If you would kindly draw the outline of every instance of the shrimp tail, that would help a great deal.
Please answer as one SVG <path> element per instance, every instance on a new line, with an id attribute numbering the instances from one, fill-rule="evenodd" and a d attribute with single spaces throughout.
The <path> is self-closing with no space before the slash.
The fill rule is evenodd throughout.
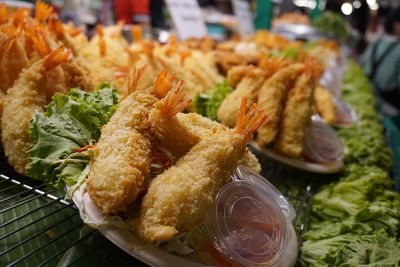
<path id="1" fill-rule="evenodd" d="M 186 94 L 182 93 L 182 90 L 184 82 L 183 80 L 179 80 L 174 90 L 169 93 L 156 107 L 160 112 L 161 115 L 170 117 L 184 110 L 191 104 L 192 100 L 190 99 L 185 99 Z"/>
<path id="2" fill-rule="evenodd" d="M 4 1 L 0 6 L 0 24 L 1 24 L 5 23 L 8 19 L 7 14 L 7 7 Z"/>
<path id="3" fill-rule="evenodd" d="M 285 60 L 281 58 L 275 57 L 263 56 L 265 57 L 261 57 L 261 59 L 259 62 L 259 67 L 264 70 L 266 71 L 266 77 L 270 77 L 279 69 L 283 67 L 288 65 L 288 62 Z"/>
<path id="4" fill-rule="evenodd" d="M 168 73 L 166 70 L 163 70 L 158 76 L 156 82 L 154 83 L 153 90 L 155 95 L 159 98 L 163 98 L 167 95 L 170 90 L 172 86 L 172 84 L 175 78 L 175 76 L 174 74 L 167 77 Z"/>
<path id="5" fill-rule="evenodd" d="M 59 20 L 55 18 L 51 18 L 48 24 L 51 31 L 53 31 L 58 38 L 62 37 L 64 33 L 64 30 L 62 24 Z"/>
<path id="6" fill-rule="evenodd" d="M 18 35 L 16 34 L 14 34 L 4 40 L 0 41 L 0 56 L 1 56 L 10 49 L 16 39 L 17 39 Z"/>
<path id="7" fill-rule="evenodd" d="M 267 117 L 263 109 L 256 112 L 256 104 L 252 105 L 246 113 L 247 97 L 243 97 L 240 108 L 238 113 L 236 126 L 234 130 L 235 133 L 243 135 L 247 138 L 246 139 L 250 138 L 255 131 L 261 126 L 262 126 L 265 121 Z"/>
<path id="8" fill-rule="evenodd" d="M 48 19 L 50 15 L 53 11 L 53 7 L 43 2 L 39 1 L 36 2 L 35 20 L 40 21 L 38 22 L 43 22 Z"/>
<path id="9" fill-rule="evenodd" d="M 304 68 L 304 72 L 306 72 L 310 74 L 312 78 L 316 80 L 319 79 L 323 72 L 323 67 L 321 63 L 321 62 L 314 58 L 310 56 L 305 59 Z"/>
<path id="10" fill-rule="evenodd" d="M 142 41 L 142 27 L 137 25 L 135 25 L 131 27 L 130 32 L 131 30 L 131 35 L 133 38 L 134 42 L 138 42 Z"/>
<path id="11" fill-rule="evenodd" d="M 131 68 L 131 69 L 129 72 L 127 79 L 127 86 L 122 95 L 120 99 L 121 100 L 125 99 L 125 98 L 133 92 L 137 87 L 140 80 L 147 65 L 143 65 L 143 66 L 137 69 L 136 67 Z"/>
<path id="12" fill-rule="evenodd" d="M 99 46 L 100 56 L 102 56 L 102 57 L 106 55 L 106 44 L 104 36 L 104 30 L 102 25 L 100 24 L 99 23 L 96 27 L 96 31 L 99 36 Z"/>
<path id="13" fill-rule="evenodd" d="M 18 8 L 16 12 L 11 15 L 11 20 L 13 25 L 18 27 L 19 26 L 30 16 L 31 12 L 32 11 L 28 8 Z"/>
<path id="14" fill-rule="evenodd" d="M 27 38 L 31 40 L 39 54 L 43 57 L 47 55 L 51 52 L 51 49 L 48 41 L 43 32 L 42 32 L 38 30 L 29 29 L 27 32 Z"/>
<path id="15" fill-rule="evenodd" d="M 45 59 L 44 63 L 44 67 L 47 69 L 53 68 L 64 62 L 68 61 L 69 58 L 73 50 L 67 49 L 64 47 L 60 47 L 49 54 Z"/>

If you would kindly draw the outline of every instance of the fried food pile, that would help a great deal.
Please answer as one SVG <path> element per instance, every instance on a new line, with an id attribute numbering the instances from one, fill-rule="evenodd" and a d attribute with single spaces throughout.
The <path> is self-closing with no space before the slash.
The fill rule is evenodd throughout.
<path id="1" fill-rule="evenodd" d="M 106 83 L 120 91 L 121 95 L 111 118 L 101 129 L 101 135 L 97 142 L 75 151 L 84 153 L 90 151 L 90 163 L 87 174 L 86 189 L 96 206 L 106 215 L 120 215 L 129 219 L 130 228 L 147 242 L 168 241 L 179 233 L 189 230 L 202 221 L 220 188 L 230 181 L 230 175 L 239 163 L 260 171 L 261 167 L 255 157 L 246 147 L 255 132 L 260 146 L 269 145 L 287 156 L 298 157 L 302 154 L 302 139 L 312 114 L 318 112 L 328 121 L 334 120 L 334 110 L 330 93 L 317 84 L 323 68 L 321 63 L 302 51 L 296 59 L 288 59 L 270 54 L 301 46 L 262 30 L 249 39 L 238 38 L 219 44 L 210 38 L 194 39 L 178 42 L 173 35 L 166 44 L 143 39 L 141 27 L 119 24 L 107 27 L 97 26 L 95 36 L 88 40 L 83 30 L 61 22 L 53 12 L 51 7 L 38 1 L 36 5 L 35 17 L 31 17 L 30 10 L 20 9 L 15 14 L 7 14 L 4 4 L 0 9 L 0 92 L 1 136 L 3 148 L 8 161 L 18 173 L 25 174 L 28 161 L 27 151 L 32 148 L 33 142 L 29 132 L 33 117 L 52 101 L 54 94 L 67 94 L 72 87 L 87 91 L 95 90 L 100 83 Z M 194 110 L 191 100 L 225 80 L 236 89 L 224 99 L 217 113 L 218 123 L 195 113 L 182 113 Z M 130 30 L 135 41 L 129 44 L 122 35 L 125 29 Z M 157 173 L 153 171 L 155 165 L 162 166 Z M 57 162 L 68 160 L 56 157 Z"/>
<path id="2" fill-rule="evenodd" d="M 145 67 L 133 70 L 129 77 L 128 85 L 121 98 L 115 113 L 101 131 L 100 139 L 93 149 L 94 154 L 93 163 L 87 181 L 87 190 L 97 207 L 105 214 L 117 214 L 130 211 L 134 205 L 141 202 L 140 215 L 132 220 L 132 230 L 138 233 L 143 240 L 151 242 L 169 240 L 180 232 L 187 231 L 203 220 L 206 210 L 213 202 L 214 197 L 222 186 L 230 180 L 230 175 L 239 163 L 258 169 L 259 165 L 254 156 L 245 148 L 253 133 L 264 121 L 266 117 L 263 111 L 255 112 L 255 105 L 246 112 L 246 97 L 241 106 L 236 127 L 231 129 L 194 113 L 181 113 L 191 102 L 183 92 L 183 81 L 179 80 L 173 89 L 175 78 L 164 71 L 158 76 L 153 86 L 149 88 L 139 88 L 140 80 L 145 71 Z M 152 162 L 152 154 L 155 149 L 167 151 L 172 156 L 167 169 L 152 180 L 149 175 Z"/>
<path id="3" fill-rule="evenodd" d="M 45 111 L 45 105 L 57 106 L 55 94 L 67 94 L 72 87 L 87 91 L 96 90 L 98 83 L 107 82 L 120 90 L 121 94 L 115 112 L 101 129 L 101 134 L 97 143 L 74 149 L 80 155 L 90 150 L 91 156 L 86 184 L 86 189 L 94 203 L 104 214 L 122 216 L 129 219 L 132 228 L 144 241 L 153 242 L 169 240 L 178 233 L 189 230 L 204 219 L 205 213 L 212 203 L 219 189 L 230 180 L 231 173 L 240 163 L 260 172 L 261 168 L 256 158 L 247 148 L 247 144 L 266 118 L 265 112 L 256 110 L 255 105 L 249 106 L 246 97 L 242 98 L 237 119 L 233 129 L 195 113 L 181 113 L 190 109 L 192 97 L 224 79 L 223 75 L 219 73 L 213 55 L 208 52 L 216 45 L 211 39 L 195 40 L 179 43 L 173 38 L 165 45 L 142 39 L 140 28 L 132 27 L 135 42 L 129 45 L 122 36 L 123 24 L 103 28 L 98 26 L 96 35 L 89 41 L 80 29 L 68 24 L 61 23 L 48 5 L 37 1 L 35 17 L 30 17 L 30 10 L 20 9 L 15 14 L 6 14 L 3 4 L 0 14 L 1 77 L 4 81 L 1 85 L 1 134 L 4 151 L 8 161 L 18 173 L 25 174 L 28 161 L 28 152 L 36 142 L 29 132 L 35 114 Z M 64 167 L 69 161 L 60 155 L 48 164 L 64 161 L 58 168 Z M 162 165 L 162 170 L 155 174 L 152 170 L 156 164 Z M 56 151 L 46 149 L 42 152 L 56 155 Z M 56 133 L 62 136 L 65 128 Z"/>
<path id="4" fill-rule="evenodd" d="M 258 107 L 267 111 L 269 115 L 265 124 L 258 129 L 256 140 L 260 147 L 268 146 L 280 153 L 290 157 L 298 158 L 302 156 L 304 134 L 311 121 L 311 115 L 318 114 L 328 123 L 335 123 L 336 107 L 332 93 L 321 86 L 319 82 L 326 64 L 320 56 L 316 57 L 318 48 L 330 55 L 337 53 L 337 46 L 327 41 L 319 46 L 313 45 L 305 50 L 300 42 L 291 42 L 281 37 L 265 31 L 259 31 L 249 39 L 239 38 L 220 44 L 216 52 L 217 63 L 227 74 L 227 82 L 236 89 L 225 98 L 219 108 L 217 115 L 219 121 L 230 127 L 234 126 L 240 101 L 243 96 L 247 96 L 249 105 L 256 103 Z"/>

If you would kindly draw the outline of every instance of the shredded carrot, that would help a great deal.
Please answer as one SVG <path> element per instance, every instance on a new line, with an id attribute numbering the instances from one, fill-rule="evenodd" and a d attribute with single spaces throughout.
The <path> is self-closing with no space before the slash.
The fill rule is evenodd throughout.
<path id="1" fill-rule="evenodd" d="M 86 151 L 90 149 L 92 149 L 95 147 L 92 145 L 89 145 L 85 146 L 81 148 L 72 148 L 72 150 L 78 152 L 82 152 Z"/>

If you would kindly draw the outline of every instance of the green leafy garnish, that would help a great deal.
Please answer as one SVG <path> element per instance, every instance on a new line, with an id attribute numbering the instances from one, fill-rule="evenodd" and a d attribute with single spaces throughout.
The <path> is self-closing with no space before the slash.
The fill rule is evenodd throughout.
<path id="1" fill-rule="evenodd" d="M 220 106 L 223 101 L 234 89 L 229 85 L 227 81 L 223 81 L 223 82 L 216 84 L 214 89 L 208 91 L 204 93 L 198 93 L 194 99 L 194 103 L 195 111 L 200 114 L 213 120 L 217 120 L 217 113 Z"/>
<path id="2" fill-rule="evenodd" d="M 100 84 L 99 89 L 89 93 L 85 92 L 79 89 L 71 89 L 68 95 L 56 94 L 53 96 L 53 100 L 46 108 L 45 112 L 36 114 L 32 120 L 29 132 L 34 145 L 28 152 L 28 163 L 26 167 L 27 174 L 33 178 L 44 181 L 46 183 L 57 188 L 61 188 L 65 185 L 72 185 L 76 183 L 89 161 L 88 153 L 77 153 L 73 148 L 81 148 L 94 143 L 99 139 L 101 126 L 108 122 L 115 110 L 119 95 L 116 89 L 108 88 L 108 84 Z"/>

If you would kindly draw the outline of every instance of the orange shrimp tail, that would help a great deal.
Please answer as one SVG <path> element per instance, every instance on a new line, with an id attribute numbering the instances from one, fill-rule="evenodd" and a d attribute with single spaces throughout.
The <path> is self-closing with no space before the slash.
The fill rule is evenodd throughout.
<path id="1" fill-rule="evenodd" d="M 31 14 L 31 10 L 28 8 L 19 8 L 13 15 L 12 13 L 11 20 L 13 25 L 17 27 L 23 23 L 30 15 Z"/>
<path id="2" fill-rule="evenodd" d="M 234 131 L 238 134 L 245 135 L 246 139 L 250 138 L 255 131 L 261 126 L 263 125 L 267 117 L 263 109 L 256 112 L 256 104 L 252 105 L 246 113 L 247 101 L 247 97 L 243 97 L 240 108 L 238 113 L 236 126 Z"/>
<path id="3" fill-rule="evenodd" d="M 167 45 L 166 54 L 169 55 L 173 54 L 176 50 L 178 45 L 177 38 L 175 34 L 171 34 L 169 37 L 169 39 Z"/>
<path id="4" fill-rule="evenodd" d="M 99 36 L 99 46 L 100 56 L 105 56 L 106 52 L 106 43 L 104 37 L 104 30 L 102 25 L 98 24 L 96 27 L 96 31 Z"/>
<path id="5" fill-rule="evenodd" d="M 52 52 L 45 58 L 44 65 L 45 69 L 50 69 L 55 67 L 67 61 L 68 61 L 69 58 L 73 50 L 67 49 L 64 47 L 60 47 Z"/>
<path id="6" fill-rule="evenodd" d="M 309 56 L 307 57 L 306 57 L 304 65 L 304 71 L 310 73 L 311 77 L 316 80 L 320 78 L 323 72 L 323 67 L 320 61 L 319 61 L 313 57 Z"/>
<path id="7" fill-rule="evenodd" d="M 54 32 L 57 37 L 59 38 L 63 36 L 64 32 L 64 30 L 61 21 L 55 18 L 51 18 L 48 24 L 50 31 Z"/>
<path id="8" fill-rule="evenodd" d="M 35 20 L 40 21 L 38 22 L 43 22 L 48 19 L 50 15 L 53 11 L 53 7 L 52 7 L 49 5 L 40 1 L 37 1 L 36 3 Z"/>
<path id="9" fill-rule="evenodd" d="M 120 99 L 121 100 L 125 99 L 125 98 L 133 92 L 137 87 L 141 77 L 142 77 L 143 73 L 145 70 L 147 65 L 143 65 L 143 66 L 137 69 L 136 67 L 131 68 L 131 69 L 127 78 L 127 86 L 122 95 Z"/>
<path id="10" fill-rule="evenodd" d="M 281 68 L 288 65 L 288 62 L 285 60 L 281 58 L 266 56 L 262 57 L 261 56 L 261 60 L 259 62 L 259 67 L 264 70 L 266 71 L 266 78 L 270 77 Z"/>
<path id="11" fill-rule="evenodd" d="M 131 30 L 131 37 L 132 35 L 133 39 L 134 42 L 138 42 L 142 41 L 142 27 L 137 25 L 133 25 L 135 26 L 132 26 L 130 32 Z"/>
<path id="12" fill-rule="evenodd" d="M 17 38 L 17 34 L 15 34 L 9 37 L 4 40 L 0 41 L 0 56 L 1 56 L 10 49 L 14 42 Z"/>
<path id="13" fill-rule="evenodd" d="M 157 105 L 157 109 L 159 110 L 161 115 L 170 117 L 184 110 L 191 104 L 192 100 L 190 99 L 185 99 L 186 94 L 182 93 L 182 90 L 184 82 L 183 80 L 179 80 L 174 90 L 167 95 L 162 101 L 160 105 Z"/>
<path id="14" fill-rule="evenodd" d="M 127 66 L 117 66 L 115 69 L 114 76 L 117 78 L 122 77 L 126 77 L 128 75 L 129 71 L 129 67 Z"/>
<path id="15" fill-rule="evenodd" d="M 146 42 L 146 40 L 142 42 L 143 46 L 144 53 L 148 56 L 146 57 L 153 58 L 154 45 L 152 41 L 148 40 Z"/>
<path id="16" fill-rule="evenodd" d="M 40 55 L 41 56 L 43 57 L 47 55 L 51 52 L 51 49 L 48 41 L 43 32 L 36 30 L 31 30 L 27 31 L 27 36 L 33 43 L 36 49 Z"/>
<path id="17" fill-rule="evenodd" d="M 168 77 L 167 78 L 168 72 L 165 70 L 163 70 L 158 76 L 156 82 L 154 83 L 153 90 L 155 95 L 160 99 L 165 97 L 168 93 L 172 86 L 173 82 L 175 78 L 175 75 L 173 74 Z"/>
<path id="18" fill-rule="evenodd" d="M 180 60 L 182 65 L 183 65 L 186 59 L 187 58 L 191 55 L 191 51 L 184 51 L 180 53 Z"/>
<path id="19" fill-rule="evenodd" d="M 6 22 L 7 22 L 8 19 L 7 14 L 7 7 L 5 3 L 2 3 L 0 6 L 0 24 L 2 24 Z"/>

